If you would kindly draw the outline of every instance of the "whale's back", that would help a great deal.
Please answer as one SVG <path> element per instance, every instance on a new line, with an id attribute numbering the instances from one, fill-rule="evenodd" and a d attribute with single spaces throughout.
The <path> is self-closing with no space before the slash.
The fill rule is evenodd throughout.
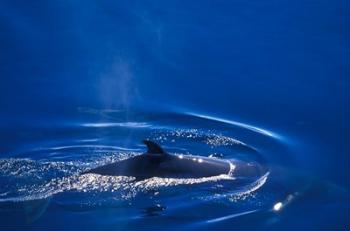
<path id="1" fill-rule="evenodd" d="M 155 177 L 182 178 L 194 178 L 215 176 L 223 174 L 228 174 L 230 170 L 230 164 L 226 161 L 212 158 L 195 156 L 171 155 L 167 153 L 156 143 L 147 140 L 143 142 L 148 146 L 148 151 L 144 154 L 132 157 L 128 159 L 98 167 L 85 173 L 91 173 L 103 175 L 118 176 L 131 176 L 140 179 Z"/>

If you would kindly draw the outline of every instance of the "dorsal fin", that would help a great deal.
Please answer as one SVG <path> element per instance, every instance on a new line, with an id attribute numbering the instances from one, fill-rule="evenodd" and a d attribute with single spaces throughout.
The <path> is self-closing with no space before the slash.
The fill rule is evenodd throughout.
<path id="1" fill-rule="evenodd" d="M 143 140 L 143 142 L 147 147 L 148 148 L 147 153 L 150 154 L 165 154 L 164 150 L 156 143 L 152 141 L 148 140 Z"/>

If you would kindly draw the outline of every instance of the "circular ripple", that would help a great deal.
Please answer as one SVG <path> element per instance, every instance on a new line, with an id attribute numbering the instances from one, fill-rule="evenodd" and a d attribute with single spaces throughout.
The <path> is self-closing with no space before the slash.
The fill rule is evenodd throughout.
<path id="1" fill-rule="evenodd" d="M 146 113 L 134 112 L 86 110 L 89 120 L 80 118 L 78 121 L 53 124 L 40 128 L 41 135 L 37 136 L 32 128 L 33 137 L 40 137 L 36 140 L 31 140 L 30 144 L 23 144 L 14 149 L 12 157 L 0 160 L 0 201 L 15 203 L 51 198 L 51 201 L 65 208 L 71 208 L 79 204 L 79 209 L 104 206 L 123 206 L 123 203 L 135 203 L 139 205 L 151 200 L 159 200 L 173 204 L 177 201 L 192 201 L 185 206 L 200 204 L 209 201 L 246 202 L 248 197 L 255 199 L 252 195 L 268 181 L 269 175 L 269 167 L 264 154 L 274 147 L 270 144 L 276 143 L 278 139 L 276 134 L 253 126 L 196 114 L 164 113 Z M 116 177 L 88 174 L 80 175 L 87 170 L 102 165 L 122 160 L 143 153 L 145 148 L 140 141 L 147 138 L 159 142 L 168 151 L 175 154 L 192 155 L 197 155 L 224 159 L 234 165 L 244 166 L 247 171 L 243 172 L 232 171 L 229 175 L 224 175 L 195 179 L 152 178 L 136 182 L 133 177 L 116 176 Z M 268 143 L 268 147 L 263 146 Z"/>

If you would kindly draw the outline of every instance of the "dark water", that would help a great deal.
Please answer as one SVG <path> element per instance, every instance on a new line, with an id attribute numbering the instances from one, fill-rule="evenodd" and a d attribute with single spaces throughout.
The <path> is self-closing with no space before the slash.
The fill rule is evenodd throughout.
<path id="1" fill-rule="evenodd" d="M 0 1 L 0 230 L 220 230 L 348 230 L 350 214 L 349 176 L 350 150 L 350 93 L 350 65 L 349 3 L 345 1 L 283 1 L 276 1 L 74 1 Z M 198 179 L 153 178 L 135 182 L 132 177 L 107 177 L 80 174 L 88 169 L 141 154 L 145 149 L 141 142 L 146 137 L 162 144 L 166 150 L 175 154 L 208 156 L 229 161 L 232 167 L 230 174 Z M 235 171 L 235 166 L 246 165 L 254 174 L 242 175 Z"/>

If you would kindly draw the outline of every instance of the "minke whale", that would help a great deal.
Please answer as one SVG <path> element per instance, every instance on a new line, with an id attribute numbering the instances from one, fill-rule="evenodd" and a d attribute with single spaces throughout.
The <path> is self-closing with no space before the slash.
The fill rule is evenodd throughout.
<path id="1" fill-rule="evenodd" d="M 155 177 L 168 178 L 199 178 L 216 176 L 224 174 L 229 174 L 236 167 L 228 161 L 219 159 L 199 156 L 187 155 L 180 155 L 170 154 L 165 151 L 155 142 L 148 140 L 144 140 L 143 143 L 147 146 L 148 150 L 143 154 L 132 157 L 124 160 L 94 168 L 84 173 L 89 173 L 110 176 L 129 176 L 134 177 L 138 180 Z"/>

